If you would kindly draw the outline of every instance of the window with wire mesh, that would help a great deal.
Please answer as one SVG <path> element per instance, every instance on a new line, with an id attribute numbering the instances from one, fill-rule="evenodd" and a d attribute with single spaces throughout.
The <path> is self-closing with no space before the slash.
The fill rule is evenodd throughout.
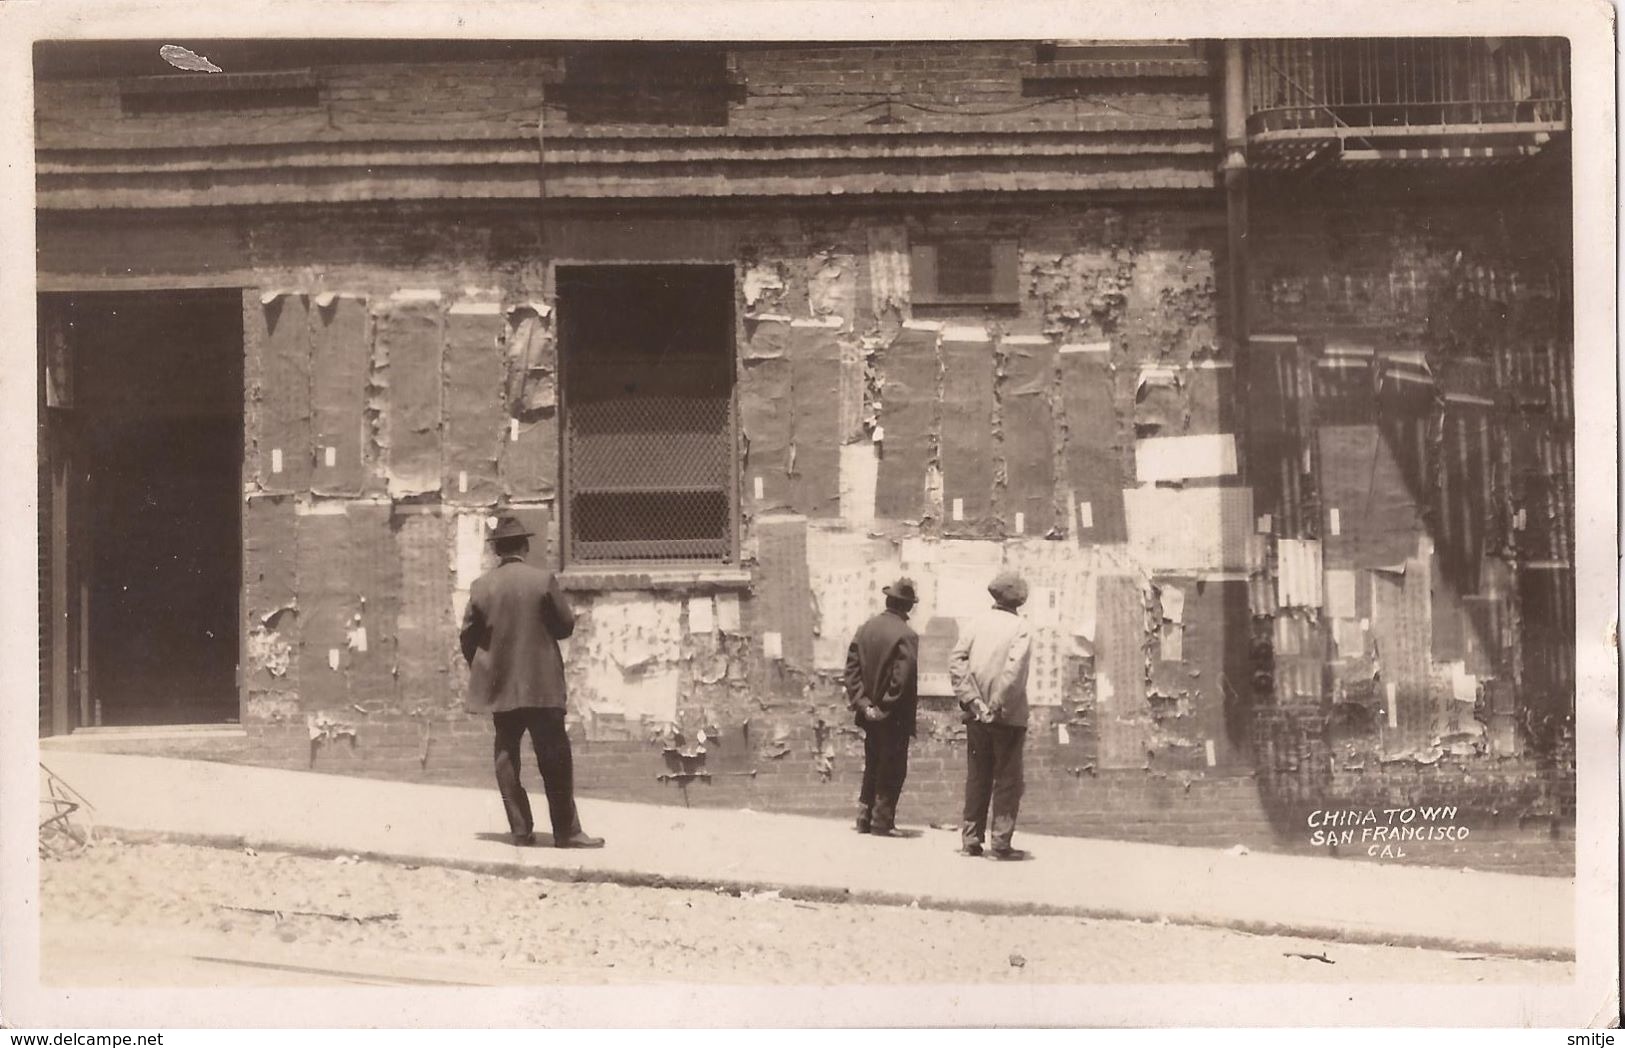
<path id="1" fill-rule="evenodd" d="M 563 538 L 566 563 L 727 563 L 736 560 L 736 471 L 733 374 L 733 272 L 728 266 L 561 266 L 557 272 L 564 442 Z"/>

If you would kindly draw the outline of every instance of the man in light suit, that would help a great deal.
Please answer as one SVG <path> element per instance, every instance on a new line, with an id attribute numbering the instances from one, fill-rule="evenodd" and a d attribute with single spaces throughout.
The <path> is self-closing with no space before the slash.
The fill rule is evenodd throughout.
<path id="1" fill-rule="evenodd" d="M 950 678 L 967 724 L 967 777 L 962 827 L 962 853 L 971 856 L 981 856 L 991 808 L 992 857 L 1003 860 L 1024 859 L 1027 854 L 1011 844 L 1024 786 L 1023 751 L 1028 722 L 1027 690 L 1030 653 L 1030 631 L 1018 611 L 1029 595 L 1025 581 L 1014 572 L 1002 571 L 988 586 L 994 606 L 966 626 L 949 657 Z"/>
<path id="2" fill-rule="evenodd" d="M 492 714 L 495 728 L 495 773 L 515 845 L 535 844 L 533 819 L 528 795 L 520 782 L 521 742 L 529 732 L 547 797 L 554 845 L 565 848 L 600 848 L 604 842 L 581 831 L 573 795 L 573 760 L 565 725 L 566 685 L 559 641 L 572 635 L 575 615 L 553 572 L 525 563 L 531 534 L 518 519 L 505 515 L 490 536 L 500 563 L 473 583 L 460 634 L 461 651 L 470 668 L 467 709 Z"/>

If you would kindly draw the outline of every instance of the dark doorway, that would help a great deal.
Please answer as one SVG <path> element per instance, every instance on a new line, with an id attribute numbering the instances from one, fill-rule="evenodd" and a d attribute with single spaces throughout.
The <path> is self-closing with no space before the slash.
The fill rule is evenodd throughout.
<path id="1" fill-rule="evenodd" d="M 241 297 L 237 292 L 162 292 L 48 295 L 41 298 L 41 328 L 49 364 L 72 377 L 54 382 L 42 446 L 58 466 L 52 473 L 69 489 L 52 503 L 62 510 L 50 530 L 65 549 L 62 566 L 72 583 L 52 582 L 67 604 L 52 622 L 79 636 L 58 642 L 74 680 L 50 682 L 54 691 L 72 693 L 69 721 L 79 727 L 228 722 L 238 718 L 243 355 Z"/>

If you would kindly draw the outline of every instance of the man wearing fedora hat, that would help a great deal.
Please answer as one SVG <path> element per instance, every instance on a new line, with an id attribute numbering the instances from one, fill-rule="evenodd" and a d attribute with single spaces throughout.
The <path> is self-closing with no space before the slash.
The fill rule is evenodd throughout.
<path id="1" fill-rule="evenodd" d="M 1000 572 L 987 587 L 995 604 L 962 631 L 949 660 L 950 679 L 967 723 L 967 777 L 962 827 L 962 853 L 972 856 L 981 856 L 991 808 L 992 857 L 1005 860 L 1026 858 L 1025 853 L 1011 845 L 1024 784 L 1022 757 L 1028 721 L 1027 689 L 1031 638 L 1026 622 L 1017 613 L 1029 595 L 1026 582 L 1017 574 L 1009 570 Z"/>
<path id="2" fill-rule="evenodd" d="M 865 735 L 865 760 L 856 825 L 857 832 L 883 836 L 895 836 L 896 808 L 907 773 L 908 749 L 916 728 L 918 637 L 906 621 L 917 600 L 913 581 L 905 577 L 883 588 L 887 608 L 864 623 L 857 631 L 849 647 L 845 675 L 845 687 L 855 720 Z"/>
<path id="3" fill-rule="evenodd" d="M 600 847 L 604 842 L 581 831 L 573 795 L 573 760 L 565 724 L 566 690 L 563 661 L 558 641 L 571 636 L 575 622 L 574 612 L 553 573 L 526 563 L 531 533 L 516 517 L 502 516 L 489 538 L 501 563 L 473 583 L 460 634 L 461 651 L 470 668 L 467 708 L 472 712 L 491 712 L 495 729 L 495 773 L 515 845 L 535 844 L 530 800 L 520 781 L 521 742 L 528 731 L 547 797 L 554 845 L 567 848 Z"/>

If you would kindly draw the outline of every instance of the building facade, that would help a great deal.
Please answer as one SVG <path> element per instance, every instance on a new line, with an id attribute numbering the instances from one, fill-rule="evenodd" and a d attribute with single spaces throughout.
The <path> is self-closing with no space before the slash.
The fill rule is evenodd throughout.
<path id="1" fill-rule="evenodd" d="M 586 794 L 836 814 L 851 808 L 862 751 L 837 683 L 850 636 L 896 574 L 917 580 L 925 698 L 904 818 L 953 822 L 964 738 L 946 683 L 946 653 L 1001 565 L 1028 577 L 1035 639 L 1025 825 L 1038 830 L 1186 843 L 1309 849 L 1316 811 L 1446 805 L 1471 839 L 1417 846 L 1413 860 L 1561 872 L 1573 867 L 1572 318 L 1566 55 L 1561 40 L 1166 41 L 744 45 L 226 43 L 198 46 L 223 72 L 180 72 L 141 43 L 42 45 L 36 50 L 41 452 L 41 733 L 91 745 L 434 781 L 488 781 L 489 723 L 462 713 L 456 626 L 496 511 L 527 519 L 582 613 L 567 650 L 579 786 Z"/>

